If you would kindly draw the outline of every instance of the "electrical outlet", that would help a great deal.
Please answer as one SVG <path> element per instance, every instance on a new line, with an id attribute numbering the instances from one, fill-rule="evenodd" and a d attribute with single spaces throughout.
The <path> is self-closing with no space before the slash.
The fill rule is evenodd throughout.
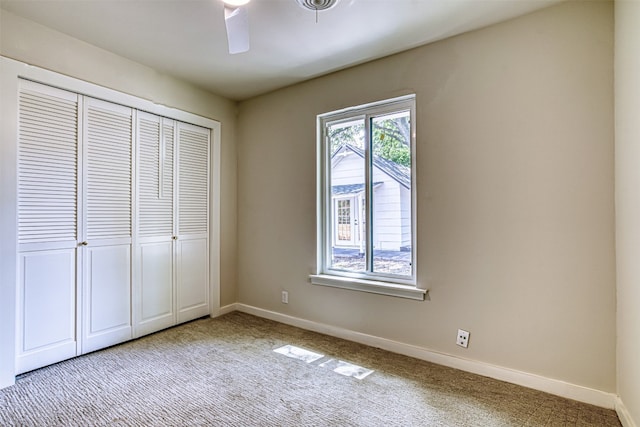
<path id="1" fill-rule="evenodd" d="M 282 291 L 281 297 L 282 303 L 287 304 L 288 304 L 288 291 Z"/>
<path id="2" fill-rule="evenodd" d="M 457 338 L 456 344 L 462 347 L 467 348 L 468 346 L 470 332 L 460 329 L 458 329 Z"/>

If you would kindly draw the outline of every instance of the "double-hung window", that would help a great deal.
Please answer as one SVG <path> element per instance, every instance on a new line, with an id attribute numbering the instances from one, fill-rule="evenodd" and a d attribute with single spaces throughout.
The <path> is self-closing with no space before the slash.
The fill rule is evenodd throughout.
<path id="1" fill-rule="evenodd" d="M 415 97 L 412 95 L 318 115 L 318 272 L 311 276 L 311 283 L 423 300 L 425 291 L 416 287 L 415 142 Z"/>

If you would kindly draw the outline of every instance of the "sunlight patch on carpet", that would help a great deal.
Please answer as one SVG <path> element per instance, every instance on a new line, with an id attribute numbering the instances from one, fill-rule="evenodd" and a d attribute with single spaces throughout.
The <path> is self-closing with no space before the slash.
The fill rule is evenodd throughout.
<path id="1" fill-rule="evenodd" d="M 331 359 L 319 365 L 320 367 L 330 369 L 339 374 L 346 376 L 354 377 L 358 379 L 363 379 L 375 371 L 350 363 L 341 360 Z"/>
<path id="2" fill-rule="evenodd" d="M 307 363 L 311 363 L 325 356 L 305 349 L 290 345 L 286 345 L 284 346 L 274 350 L 274 352 L 284 355 L 288 357 L 305 361 Z"/>

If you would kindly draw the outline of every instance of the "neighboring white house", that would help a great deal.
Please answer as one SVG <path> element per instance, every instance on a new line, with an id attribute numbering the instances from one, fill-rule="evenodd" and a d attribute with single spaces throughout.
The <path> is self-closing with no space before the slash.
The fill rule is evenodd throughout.
<path id="1" fill-rule="evenodd" d="M 411 249 L 411 180 L 410 169 L 406 167 L 374 155 L 373 162 L 373 188 L 372 209 L 374 226 L 373 231 L 373 249 L 398 251 Z M 344 143 L 332 156 L 331 172 L 333 247 L 364 249 L 365 235 L 365 196 L 364 187 L 365 165 L 365 155 L 363 149 Z"/>

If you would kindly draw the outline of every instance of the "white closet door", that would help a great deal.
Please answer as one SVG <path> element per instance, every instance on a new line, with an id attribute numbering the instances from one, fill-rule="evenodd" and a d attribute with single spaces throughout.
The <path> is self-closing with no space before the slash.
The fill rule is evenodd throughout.
<path id="1" fill-rule="evenodd" d="M 174 286 L 174 203 L 174 121 L 143 112 L 138 112 L 137 119 L 137 160 L 138 230 L 136 250 L 136 271 L 135 294 L 136 298 L 135 323 L 135 336 L 141 336 L 174 325 L 176 321 Z"/>
<path id="2" fill-rule="evenodd" d="M 132 188 L 132 109 L 114 104 L 85 97 L 83 121 L 84 130 L 83 169 L 84 180 L 83 191 L 84 208 L 82 225 L 83 247 L 83 262 L 82 354 L 132 338 L 131 303 Z"/>
<path id="3" fill-rule="evenodd" d="M 177 300 L 178 322 L 183 322 L 210 314 L 209 295 L 209 257 L 208 228 L 209 183 L 210 129 L 178 122 L 177 133 L 178 159 L 178 229 L 177 252 Z"/>
<path id="4" fill-rule="evenodd" d="M 76 322 L 76 246 L 78 135 L 77 128 L 78 98 L 76 94 L 21 80 L 19 100 L 18 181 L 18 267 L 16 373 L 20 373 L 75 356 L 77 351 Z"/>

